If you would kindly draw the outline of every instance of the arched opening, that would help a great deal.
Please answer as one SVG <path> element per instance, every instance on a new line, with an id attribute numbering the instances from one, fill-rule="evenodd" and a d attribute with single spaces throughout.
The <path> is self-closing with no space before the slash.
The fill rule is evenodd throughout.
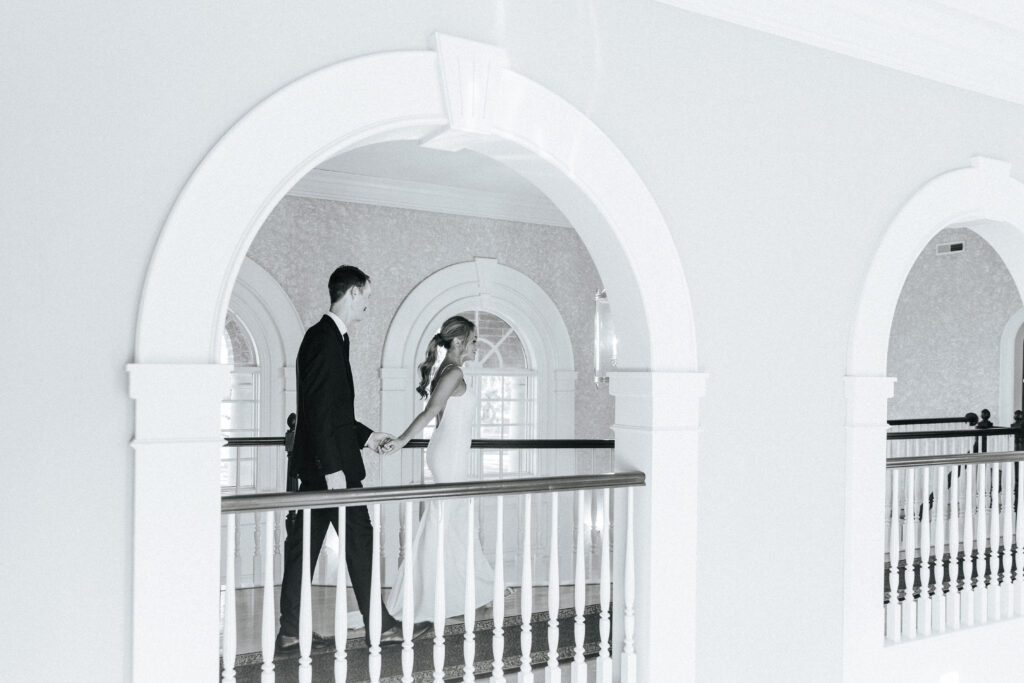
<path id="1" fill-rule="evenodd" d="M 882 513 L 885 497 L 886 421 L 894 380 L 887 375 L 890 334 L 899 297 L 909 273 L 924 248 L 940 231 L 951 226 L 969 226 L 1002 258 L 1019 292 L 1024 280 L 1024 260 L 1018 258 L 1024 248 L 1024 184 L 1011 177 L 1009 164 L 986 158 L 974 158 L 970 167 L 948 172 L 925 184 L 902 208 L 886 232 L 870 268 L 861 296 L 853 327 L 847 367 L 847 419 L 844 632 L 844 673 L 846 680 L 869 680 L 884 671 L 890 677 L 899 673 L 936 678 L 951 670 L 967 671 L 965 663 L 956 659 L 946 640 L 922 640 L 911 655 L 905 648 L 885 648 L 882 635 L 883 617 L 879 605 L 879 556 L 884 545 Z M 1019 638 L 1019 629 L 990 631 L 992 648 L 1004 635 Z"/>
<path id="2" fill-rule="evenodd" d="M 552 93 L 511 70 L 501 49 L 439 35 L 436 51 L 381 54 L 340 63 L 299 80 L 259 105 L 228 132 L 197 169 L 167 221 L 147 276 L 140 309 L 135 364 L 129 367 L 137 414 L 133 631 L 135 677 L 181 668 L 180 653 L 189 652 L 192 677 L 201 679 L 216 660 L 216 588 L 219 505 L 216 462 L 220 444 L 216 410 L 227 384 L 227 368 L 215 363 L 231 289 L 249 244 L 282 195 L 317 164 L 348 149 L 386 140 L 419 140 L 437 149 L 472 149 L 508 165 L 548 195 L 577 230 L 597 266 L 616 315 L 620 371 L 612 377 L 611 391 L 616 397 L 616 458 L 622 468 L 646 471 L 649 485 L 637 496 L 638 560 L 638 645 L 643 679 L 692 678 L 695 606 L 697 405 L 706 378 L 699 376 L 691 305 L 676 246 L 651 196 L 625 157 L 589 119 Z M 182 554 L 172 581 L 190 589 L 191 600 L 162 597 L 161 586 L 168 579 L 167 544 Z M 184 625 L 168 642 L 168 623 Z M 196 614 L 214 613 L 196 628 Z M 655 453 L 672 453 L 665 467 Z M 149 536 L 163 536 L 160 544 L 144 542 Z"/>

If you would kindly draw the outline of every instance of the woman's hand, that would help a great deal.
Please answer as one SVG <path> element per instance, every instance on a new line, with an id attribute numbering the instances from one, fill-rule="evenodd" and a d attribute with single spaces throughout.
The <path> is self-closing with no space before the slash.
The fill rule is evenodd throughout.
<path id="1" fill-rule="evenodd" d="M 408 439 L 404 439 L 397 437 L 385 441 L 381 444 L 380 451 L 382 454 L 387 455 L 401 450 L 408 443 Z"/>

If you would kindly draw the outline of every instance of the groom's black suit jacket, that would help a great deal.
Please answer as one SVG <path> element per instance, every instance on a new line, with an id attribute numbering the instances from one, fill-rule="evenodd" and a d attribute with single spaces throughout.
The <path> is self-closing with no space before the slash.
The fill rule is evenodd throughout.
<path id="1" fill-rule="evenodd" d="M 349 358 L 349 347 L 331 316 L 324 315 L 318 323 L 308 329 L 300 346 L 296 362 L 297 388 L 297 419 L 292 457 L 296 459 L 295 470 L 301 479 L 308 480 L 343 470 L 349 487 L 357 487 L 366 475 L 361 455 L 361 449 L 373 431 L 354 419 L 354 389 Z"/>

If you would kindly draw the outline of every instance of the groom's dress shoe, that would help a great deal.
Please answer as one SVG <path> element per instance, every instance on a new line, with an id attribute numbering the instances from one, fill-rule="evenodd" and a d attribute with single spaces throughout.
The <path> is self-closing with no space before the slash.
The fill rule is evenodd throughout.
<path id="1" fill-rule="evenodd" d="M 387 645 L 400 644 L 404 642 L 404 634 L 402 622 L 396 622 L 391 628 L 381 633 L 380 644 L 382 647 Z M 416 622 L 413 627 L 412 640 L 416 640 L 422 637 L 431 630 L 432 626 L 431 622 Z"/>
<path id="2" fill-rule="evenodd" d="M 277 652 L 286 652 L 292 650 L 297 650 L 299 645 L 299 638 L 296 636 L 290 636 L 279 632 L 277 636 L 275 648 Z"/>
<path id="3" fill-rule="evenodd" d="M 403 637 L 402 626 L 400 622 L 396 622 L 391 628 L 381 633 L 380 644 L 382 646 L 397 644 L 402 643 L 404 639 Z"/>
<path id="4" fill-rule="evenodd" d="M 279 632 L 276 641 L 276 652 L 285 652 L 298 649 L 299 644 L 299 640 L 298 636 L 290 636 Z M 313 631 L 311 643 L 313 647 L 333 645 L 335 641 L 334 637 L 325 637 Z"/>

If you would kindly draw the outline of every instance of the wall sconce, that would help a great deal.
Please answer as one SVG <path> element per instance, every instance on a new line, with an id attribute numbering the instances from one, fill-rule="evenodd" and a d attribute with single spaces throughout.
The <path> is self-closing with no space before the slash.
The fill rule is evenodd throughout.
<path id="1" fill-rule="evenodd" d="M 612 321 L 610 307 L 605 289 L 596 292 L 595 299 L 594 341 L 595 375 L 595 381 L 599 386 L 609 383 L 608 372 L 616 368 L 617 358 L 617 342 Z"/>

